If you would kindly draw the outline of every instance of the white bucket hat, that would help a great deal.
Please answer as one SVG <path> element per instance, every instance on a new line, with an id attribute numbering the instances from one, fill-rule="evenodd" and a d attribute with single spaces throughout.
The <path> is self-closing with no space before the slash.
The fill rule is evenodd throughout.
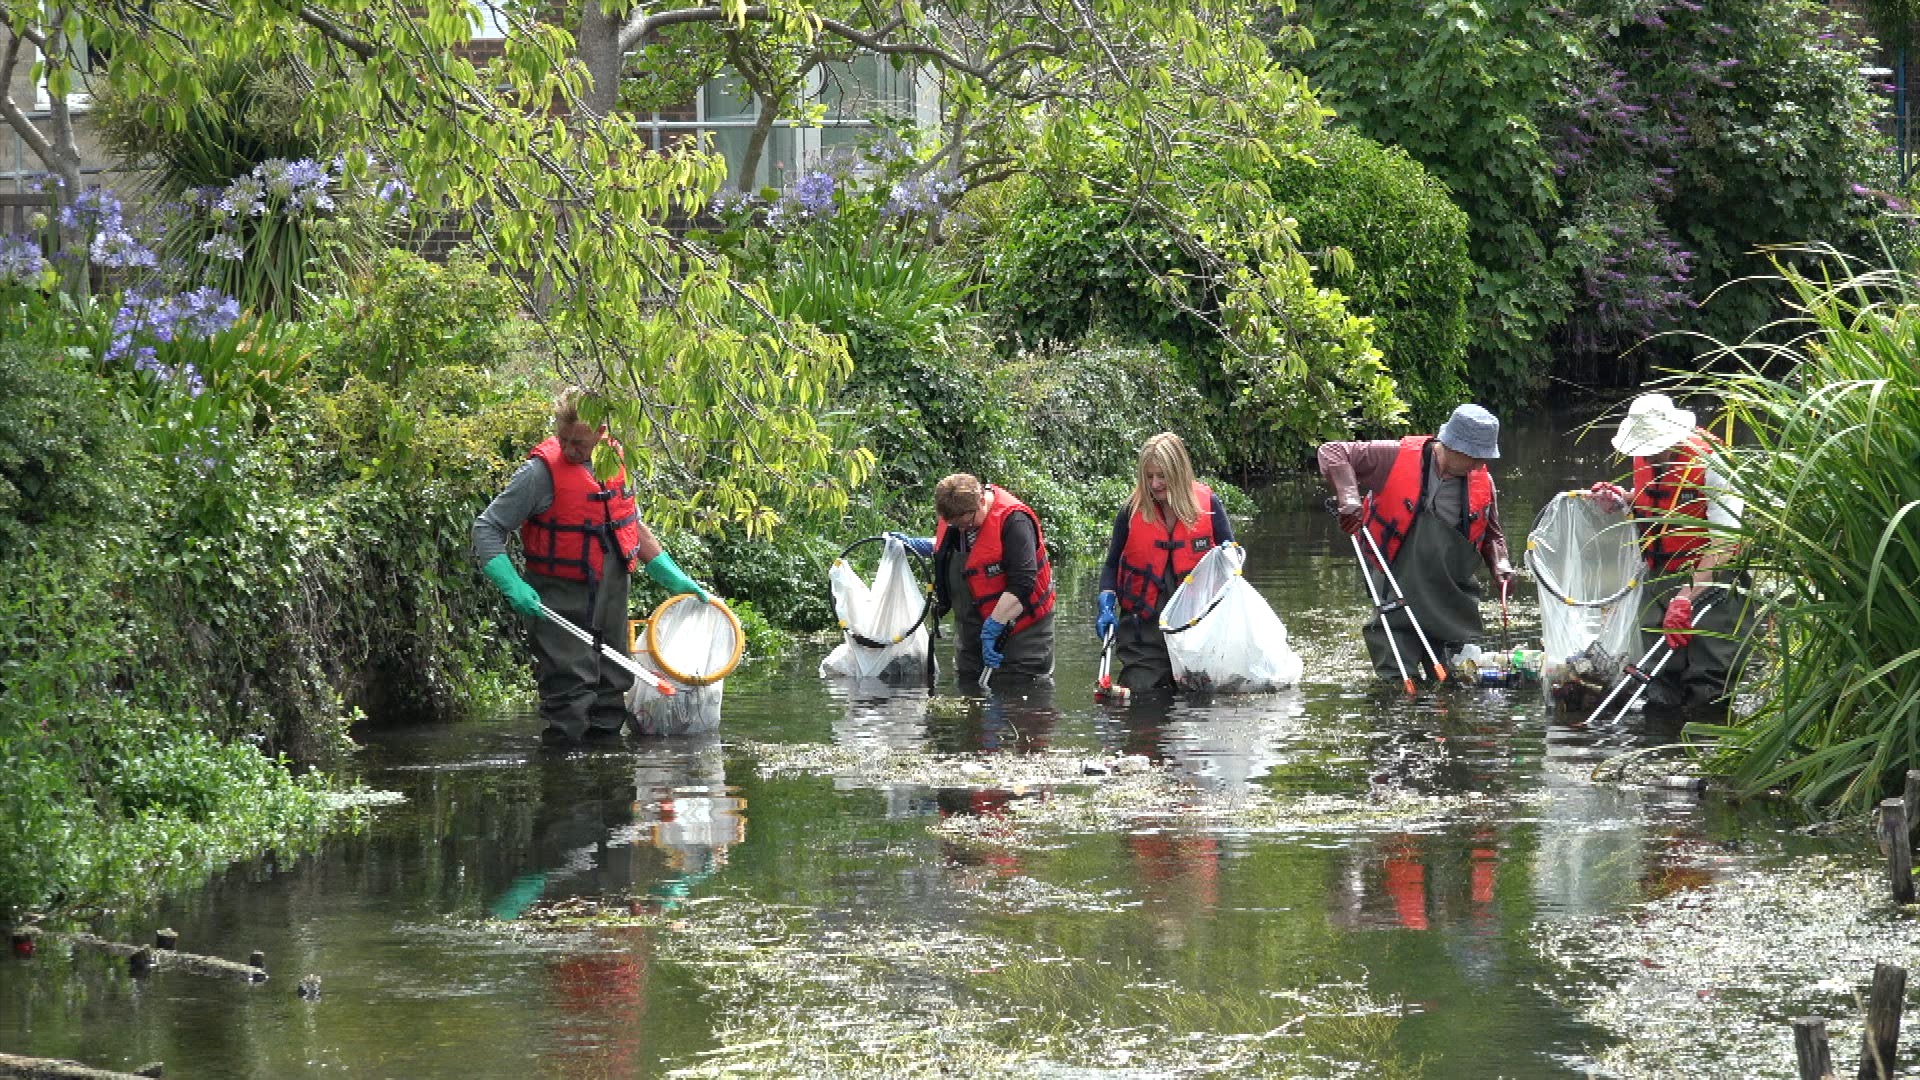
<path id="1" fill-rule="evenodd" d="M 1612 440 L 1612 446 L 1621 455 L 1629 457 L 1647 457 L 1663 452 L 1677 445 L 1692 435 L 1696 426 L 1696 416 L 1692 411 L 1679 408 L 1666 394 L 1651 393 L 1639 396 L 1633 400 L 1626 415 L 1618 426 Z"/>

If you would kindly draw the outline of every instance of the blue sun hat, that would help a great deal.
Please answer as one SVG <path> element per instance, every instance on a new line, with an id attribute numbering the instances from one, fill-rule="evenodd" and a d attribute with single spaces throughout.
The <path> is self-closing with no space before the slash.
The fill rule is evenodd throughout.
<path id="1" fill-rule="evenodd" d="M 1500 457 L 1497 443 L 1500 423 L 1491 412 L 1476 404 L 1464 404 L 1457 407 L 1440 430 L 1438 438 L 1442 444 L 1455 451 L 1480 460 L 1494 460 Z"/>

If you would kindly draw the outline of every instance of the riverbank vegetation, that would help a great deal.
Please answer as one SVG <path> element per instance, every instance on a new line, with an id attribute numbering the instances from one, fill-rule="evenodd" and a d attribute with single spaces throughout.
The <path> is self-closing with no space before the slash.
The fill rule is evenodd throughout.
<path id="1" fill-rule="evenodd" d="M 1763 604 L 1771 630 L 1762 635 L 1765 677 L 1755 689 L 1756 708 L 1732 725 L 1695 725 L 1690 733 L 1711 742 L 1709 763 L 1750 795 L 1782 789 L 1818 811 L 1862 811 L 1903 785 L 1906 769 L 1920 767 L 1920 514 L 1920 283 L 1911 270 L 1869 271 L 1826 250 L 1794 253 L 1823 260 L 1824 274 L 1784 271 L 1797 312 L 1791 349 L 1753 348 L 1726 357 L 1728 367 L 1698 380 L 1693 386 L 1731 411 L 1743 436 L 1723 453 L 1725 484 L 1746 505 L 1740 527 L 1726 536 L 1761 587 L 1751 602 Z"/>
<path id="2" fill-rule="evenodd" d="M 1430 425 L 1469 391 L 1510 406 L 1532 398 L 1567 342 L 1598 356 L 1691 314 L 1755 241 L 1863 237 L 1881 185 L 1856 53 L 1817 34 L 1800 0 L 1728 0 L 1730 16 L 1618 5 L 1571 13 L 1511 5 L 1460 18 L 1386 2 L 1307 18 L 1225 0 L 1116 0 L 1052 9 L 665 6 L 614 19 L 595 4 L 550 22 L 490 8 L 508 32 L 498 55 L 472 50 L 468 7 L 302 3 L 74 7 L 54 26 L 8 7 L 11 28 L 45 53 L 49 114 L 7 119 L 43 162 L 54 202 L 0 249 L 0 707 L 0 804 L 19 831 L 0 861 L 0 910 L 86 911 L 173 879 L 147 872 L 288 843 L 325 823 L 352 719 L 445 718 L 493 707 L 528 690 L 519 625 L 473 571 L 465 550 L 471 519 L 543 433 L 557 384 L 593 386 L 652 522 L 686 569 L 735 602 L 757 649 L 830 624 L 823 570 L 844 542 L 891 528 L 926 530 L 932 482 L 960 469 L 1006 484 L 1039 510 L 1058 559 L 1097 557 L 1146 434 L 1175 429 L 1238 511 L 1241 486 L 1295 468 L 1316 441 Z M 795 117 L 814 70 L 875 47 L 943 84 L 934 123 L 893 114 L 762 191 L 698 142 L 655 144 L 611 110 L 675 105 L 708 73 L 734 72 L 763 109 Z M 115 194 L 85 182 L 68 121 L 83 88 L 142 188 Z M 76 35 L 104 46 L 86 72 L 59 43 Z M 451 235 L 458 253 L 431 263 L 411 249 Z M 1402 64 L 1385 43 L 1422 43 L 1433 62 Z"/>

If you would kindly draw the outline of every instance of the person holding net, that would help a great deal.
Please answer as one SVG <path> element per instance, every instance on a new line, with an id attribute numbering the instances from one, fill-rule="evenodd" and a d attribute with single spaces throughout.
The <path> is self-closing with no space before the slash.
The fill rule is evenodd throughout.
<path id="1" fill-rule="evenodd" d="M 600 655 L 601 646 L 629 655 L 627 620 L 630 571 L 637 567 L 672 594 L 692 594 L 705 603 L 708 594 L 681 570 L 640 519 L 622 467 L 610 481 L 600 482 L 592 469 L 592 453 L 603 441 L 619 450 L 604 428 L 581 422 L 578 408 L 584 392 L 575 386 L 555 399 L 554 434 L 535 446 L 504 489 L 477 517 L 472 527 L 472 552 L 484 575 L 498 587 L 514 611 L 530 622 L 545 743 L 553 744 L 618 736 L 633 717 L 626 700 L 634 675 Z M 507 552 L 508 536 L 519 533 L 528 571 L 523 579 Z M 577 638 L 546 617 L 546 609 L 591 632 L 588 642 Z"/>
<path id="2" fill-rule="evenodd" d="M 1727 572 L 1732 545 L 1714 542 L 1712 532 L 1736 527 L 1744 506 L 1729 493 L 1714 464 L 1718 443 L 1697 425 L 1694 412 L 1680 408 L 1665 394 L 1651 393 L 1635 398 L 1612 436 L 1613 449 L 1632 463 L 1631 490 L 1609 481 L 1594 483 L 1589 492 L 1605 512 L 1627 505 L 1636 522 L 1647 575 L 1640 614 L 1641 647 L 1650 651 L 1662 636 L 1672 653 L 1643 693 L 1650 707 L 1676 709 L 1723 707 L 1745 655 L 1751 627 L 1743 592 L 1745 584 Z"/>
<path id="3" fill-rule="evenodd" d="M 1018 678 L 1050 678 L 1053 671 L 1053 617 L 1055 594 L 1043 530 L 1036 513 L 1009 491 L 963 472 L 944 477 L 935 487 L 936 530 L 934 537 L 912 537 L 890 532 L 916 553 L 933 559 L 934 621 L 950 610 L 955 613 L 955 668 L 961 686 L 978 684 L 987 670 Z"/>
<path id="4" fill-rule="evenodd" d="M 1166 432 L 1148 438 L 1139 453 L 1135 488 L 1115 518 L 1107 557 L 1101 573 L 1094 630 L 1103 643 L 1113 634 L 1115 654 L 1121 665 L 1119 682 L 1132 693 L 1175 686 L 1174 668 L 1158 620 L 1168 598 L 1207 552 L 1234 539 L 1225 506 L 1208 486 L 1196 480 L 1187 449 L 1178 434 Z"/>
<path id="5" fill-rule="evenodd" d="M 1436 436 L 1419 435 L 1390 440 L 1325 443 L 1318 450 L 1318 467 L 1334 493 L 1334 508 L 1343 531 L 1351 536 L 1370 533 L 1366 566 L 1381 597 L 1391 600 L 1397 590 L 1405 600 L 1392 611 L 1377 611 L 1362 631 L 1375 669 L 1383 677 L 1404 681 L 1425 676 L 1434 667 L 1430 654 L 1442 663 L 1462 646 L 1486 635 L 1480 609 L 1483 568 L 1504 594 L 1514 574 L 1498 515 L 1497 496 L 1487 463 L 1498 458 L 1498 419 L 1479 405 L 1465 404 L 1456 408 Z M 1399 588 L 1394 591 L 1372 557 L 1377 550 Z"/>

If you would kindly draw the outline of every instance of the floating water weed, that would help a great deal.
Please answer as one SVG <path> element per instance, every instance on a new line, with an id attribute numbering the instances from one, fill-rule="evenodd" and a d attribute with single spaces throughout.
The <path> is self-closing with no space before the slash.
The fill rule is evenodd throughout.
<path id="1" fill-rule="evenodd" d="M 1402 1010 L 1349 978 L 1224 1001 L 1172 989 L 1129 967 L 1059 955 L 1050 950 L 924 924 L 818 920 L 794 908 L 767 906 L 737 897 L 710 907 L 680 931 L 656 938 L 656 956 L 690 971 L 714 1006 L 718 1047 L 678 1066 L 670 1076 L 700 1077 L 748 1074 L 808 1077 L 983 1076 L 1056 1074 L 1094 1068 L 1109 1076 L 1392 1076 L 1417 1074 L 1387 1049 Z"/>
<path id="2" fill-rule="evenodd" d="M 1791 1078 L 1797 1074 L 1788 1017 L 1813 1014 L 1827 1017 L 1833 1048 L 1859 1048 L 1861 1010 L 1854 993 L 1863 991 L 1877 962 L 1920 966 L 1920 944 L 1909 921 L 1890 913 L 1881 897 L 1885 884 L 1875 873 L 1849 861 L 1815 857 L 1782 869 L 1756 871 L 1695 891 L 1681 892 L 1604 921 L 1549 924 L 1535 934 L 1534 948 L 1569 974 L 1568 981 L 1542 986 L 1543 992 L 1572 1004 L 1583 1017 L 1618 1040 L 1595 1055 L 1607 1075 L 1624 1077 Z"/>

